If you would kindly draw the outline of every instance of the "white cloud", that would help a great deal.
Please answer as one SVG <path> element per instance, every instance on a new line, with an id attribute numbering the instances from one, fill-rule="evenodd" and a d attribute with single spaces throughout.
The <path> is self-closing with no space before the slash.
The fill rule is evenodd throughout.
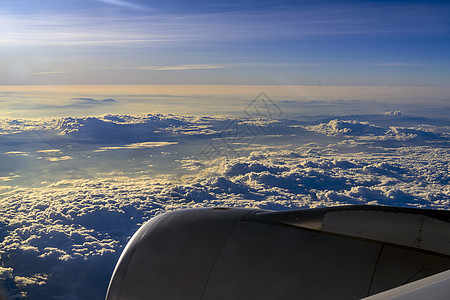
<path id="1" fill-rule="evenodd" d="M 63 74 L 72 73 L 68 71 L 45 71 L 43 72 L 35 72 L 32 74 L 37 75 L 50 75 L 59 74 Z"/>
<path id="2" fill-rule="evenodd" d="M 382 135 L 387 131 L 382 128 L 369 123 L 370 122 L 362 122 L 350 120 L 339 120 L 335 119 L 330 121 L 327 123 L 322 123 L 318 125 L 310 125 L 305 127 L 306 129 L 327 135 L 332 135 L 330 136 L 339 135 Z"/>
<path id="3" fill-rule="evenodd" d="M 25 287 L 29 285 L 43 285 L 45 284 L 48 277 L 48 275 L 38 274 L 36 274 L 30 277 L 15 276 L 14 279 L 14 280 L 19 288 L 21 288 Z"/>
<path id="4" fill-rule="evenodd" d="M 133 3 L 134 2 L 119 0 L 96 0 L 98 1 L 115 6 L 131 9 L 141 11 L 146 11 L 150 10 L 148 7 Z"/>
<path id="5" fill-rule="evenodd" d="M 0 185 L 0 193 L 5 192 L 3 191 L 8 191 L 13 188 L 10 186 Z"/>
<path id="6" fill-rule="evenodd" d="M 198 170 L 199 170 L 204 167 L 204 162 L 194 157 L 188 157 L 178 161 L 180 162 L 182 168 L 193 171 Z"/>
<path id="7" fill-rule="evenodd" d="M 122 146 L 100 147 L 100 150 L 114 150 L 133 149 L 144 149 L 160 147 L 175 145 L 179 143 L 177 142 L 144 142 L 140 143 L 135 143 Z"/>
<path id="8" fill-rule="evenodd" d="M 8 268 L 0 267 L 0 279 L 4 279 L 3 280 L 8 278 L 12 278 L 13 270 L 12 268 Z"/>
<path id="9" fill-rule="evenodd" d="M 117 115 L 33 121 L 29 120 L 0 120 L 0 126 L 12 135 L 46 131 L 46 135 L 38 135 L 41 143 L 30 153 L 39 152 L 49 160 L 78 159 L 76 155 L 70 156 L 66 147 L 62 157 L 61 150 L 43 146 L 41 136 L 51 136 L 47 145 L 61 145 L 61 141 L 77 141 L 84 151 L 91 144 L 91 151 L 142 149 L 174 145 L 189 140 L 196 142 L 199 137 L 208 140 L 233 139 L 229 125 L 247 126 L 258 133 L 258 143 L 238 147 L 261 150 L 230 157 L 223 151 L 216 160 L 208 161 L 197 152 L 181 156 L 176 165 L 182 174 L 173 173 L 154 175 L 147 166 L 154 161 L 146 161 L 141 170 L 130 176 L 121 169 L 96 173 L 97 178 L 67 179 L 47 183 L 41 182 L 45 186 L 29 188 L 4 186 L 0 207 L 0 228 L 5 235 L 0 244 L 1 265 L 0 276 L 19 293 L 27 293 L 30 298 L 41 299 L 48 295 L 68 299 L 76 289 L 78 298 L 91 299 L 104 297 L 98 290 L 98 284 L 106 285 L 119 255 L 129 238 L 142 223 L 161 212 L 183 208 L 213 206 L 247 207 L 279 210 L 350 204 L 375 204 L 446 209 L 450 208 L 450 194 L 448 164 L 450 153 L 445 146 L 448 138 L 442 134 L 448 127 L 427 124 L 402 126 L 383 123 L 397 118 L 380 115 L 381 123 L 356 120 L 336 120 L 305 123 L 261 119 L 253 120 L 225 117 L 201 117 L 151 114 L 142 116 Z M 329 135 L 334 144 L 322 144 L 315 133 Z M 117 147 L 100 147 L 111 138 L 117 138 Z M 7 173 L 0 180 L 7 182 L 19 177 L 16 173 Z M 306 136 L 307 143 L 313 135 L 315 143 L 302 144 L 295 139 Z M 3 150 L 5 155 L 18 155 L 29 152 Z M 392 143 L 401 137 L 406 137 L 402 143 Z M 158 141 L 148 142 L 154 135 L 158 135 Z M 271 144 L 285 137 L 285 142 Z M 420 137 L 424 143 L 415 144 Z M 75 281 L 72 274 L 80 274 Z"/>
<path id="10" fill-rule="evenodd" d="M 38 153 L 59 153 L 62 151 L 59 149 L 47 149 L 45 150 L 41 150 L 35 151 Z"/>
<path id="11" fill-rule="evenodd" d="M 19 178 L 20 176 L 21 175 L 13 174 L 9 174 L 9 176 L 4 176 L 0 177 L 0 181 L 6 182 L 7 181 L 11 181 L 15 179 L 15 178 Z"/>
<path id="12" fill-rule="evenodd" d="M 145 70 L 168 71 L 191 70 L 214 69 L 219 69 L 224 68 L 223 66 L 213 65 L 202 64 L 199 64 L 195 65 L 187 65 L 167 66 L 143 66 L 138 68 L 138 69 Z"/>
<path id="13" fill-rule="evenodd" d="M 55 126 L 55 120 L 48 119 L 48 120 L 41 119 L 41 120 L 14 119 L 11 118 L 0 118 L 0 131 L 2 135 L 14 134 L 27 131 L 48 130 L 52 130 Z"/>
<path id="14" fill-rule="evenodd" d="M 29 156 L 29 153 L 28 152 L 18 151 L 7 151 L 9 152 L 5 152 L 4 154 L 12 156 Z"/>
<path id="15" fill-rule="evenodd" d="M 400 111 L 396 110 L 398 111 L 391 111 L 385 112 L 385 115 L 397 116 L 404 115 L 404 112 Z"/>
<path id="16" fill-rule="evenodd" d="M 409 63 L 401 62 L 394 62 L 392 63 L 381 63 L 376 65 L 376 66 L 385 67 L 408 67 L 423 66 L 427 64 L 424 64 Z"/>
<path id="17" fill-rule="evenodd" d="M 71 160 L 73 158 L 70 156 L 64 156 L 60 157 L 50 157 L 44 158 L 47 160 L 53 162 L 63 161 L 67 160 Z"/>

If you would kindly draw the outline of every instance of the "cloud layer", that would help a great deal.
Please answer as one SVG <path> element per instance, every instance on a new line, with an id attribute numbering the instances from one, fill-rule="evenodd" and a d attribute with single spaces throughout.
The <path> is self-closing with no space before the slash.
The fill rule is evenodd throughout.
<path id="1" fill-rule="evenodd" d="M 148 157 L 148 151 L 173 160 L 173 167 L 164 172 L 148 174 L 152 167 L 147 160 L 131 175 L 122 169 L 81 178 L 71 177 L 33 187 L 13 184 L 21 177 L 11 170 L 0 177 L 0 204 L 1 254 L 0 278 L 10 297 L 36 299 L 58 298 L 71 299 L 96 299 L 104 297 L 109 277 L 120 254 L 131 235 L 146 221 L 157 214 L 175 209 L 216 206 L 247 207 L 275 210 L 354 204 L 372 204 L 446 209 L 450 208 L 448 124 L 422 119 L 420 124 L 404 115 L 354 116 L 313 121 L 277 120 L 219 117 L 203 117 L 152 114 L 143 116 L 113 115 L 94 117 L 30 120 L 2 119 L 0 123 L 0 138 L 15 142 L 16 150 L 4 150 L 2 156 L 19 161 L 31 160 L 49 164 L 78 164 L 81 158 L 69 145 L 84 149 L 84 155 L 94 156 L 100 149 L 99 155 L 116 155 L 122 151 L 137 151 L 134 156 Z M 209 161 L 198 145 L 201 141 L 217 150 L 215 159 Z M 40 144 L 25 149 L 25 143 L 44 138 L 51 142 L 46 146 Z M 166 154 L 170 147 L 178 147 L 179 154 Z M 106 157 L 90 158 L 91 164 Z"/>

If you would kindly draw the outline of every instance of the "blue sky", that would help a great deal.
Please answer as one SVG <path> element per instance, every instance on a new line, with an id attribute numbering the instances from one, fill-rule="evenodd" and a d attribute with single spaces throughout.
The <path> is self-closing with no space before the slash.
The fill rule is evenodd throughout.
<path id="1" fill-rule="evenodd" d="M 0 82 L 4 85 L 39 84 L 262 84 L 337 85 L 440 86 L 447 86 L 450 81 L 450 5 L 442 1 L 229 1 L 191 1 L 101 0 L 55 1 L 7 0 L 0 3 Z"/>

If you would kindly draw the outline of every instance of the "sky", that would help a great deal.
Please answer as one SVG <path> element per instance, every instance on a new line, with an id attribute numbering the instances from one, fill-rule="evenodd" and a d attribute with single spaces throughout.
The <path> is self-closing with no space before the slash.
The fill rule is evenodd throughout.
<path id="1" fill-rule="evenodd" d="M 59 1 L 5 0 L 0 2 L 0 84 L 8 85 L 165 84 L 275 85 L 414 86 L 435 86 L 446 87 L 450 81 L 450 19 L 450 4 L 443 1 L 202 1 L 93 0 Z"/>

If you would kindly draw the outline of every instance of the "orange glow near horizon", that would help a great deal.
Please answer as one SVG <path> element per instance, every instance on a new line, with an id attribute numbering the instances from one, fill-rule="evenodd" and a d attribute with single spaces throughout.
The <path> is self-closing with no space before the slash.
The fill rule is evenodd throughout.
<path id="1" fill-rule="evenodd" d="M 273 98 L 280 100 L 291 100 L 308 101 L 313 99 L 326 100 L 373 100 L 395 102 L 413 101 L 446 100 L 450 92 L 450 87 L 411 87 L 407 86 L 399 87 L 377 86 L 311 86 L 289 85 L 26 85 L 20 86 L 0 86 L 0 92 L 29 93 L 62 94 L 66 95 L 82 94 L 95 96 L 98 95 L 163 95 L 186 96 L 204 96 L 241 97 L 247 99 L 253 98 L 258 94 L 263 91 Z"/>

